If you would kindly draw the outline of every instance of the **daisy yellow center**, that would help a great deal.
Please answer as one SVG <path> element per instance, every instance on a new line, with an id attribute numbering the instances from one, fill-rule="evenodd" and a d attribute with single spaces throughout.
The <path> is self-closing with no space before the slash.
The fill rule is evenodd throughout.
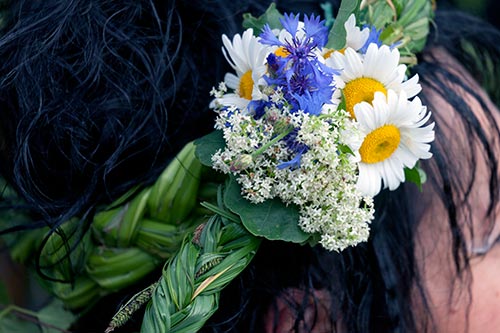
<path id="1" fill-rule="evenodd" d="M 323 55 L 324 59 L 327 59 L 333 54 L 334 50 L 332 49 L 330 49 L 326 51 Z"/>
<path id="2" fill-rule="evenodd" d="M 274 53 L 276 56 L 283 57 L 283 58 L 288 56 L 290 54 L 286 48 L 282 46 L 278 48 Z"/>
<path id="3" fill-rule="evenodd" d="M 254 82 L 252 76 L 252 72 L 253 71 L 249 70 L 242 75 L 240 79 L 239 89 L 239 93 L 240 97 L 250 100 L 252 99 L 252 94 Z"/>
<path id="4" fill-rule="evenodd" d="M 342 54 L 344 54 L 345 50 L 345 48 L 343 48 L 339 50 L 329 49 L 325 49 L 327 50 L 323 53 L 323 57 L 324 59 L 328 59 L 334 52 L 338 52 Z"/>
<path id="5" fill-rule="evenodd" d="M 384 125 L 369 133 L 365 138 L 359 150 L 362 163 L 372 164 L 381 162 L 390 157 L 398 147 L 400 142 L 400 131 L 395 125 Z"/>
<path id="6" fill-rule="evenodd" d="M 364 101 L 370 103 L 373 101 L 375 92 L 382 92 L 387 96 L 387 91 L 383 84 L 376 80 L 371 78 L 361 77 L 348 82 L 347 82 L 343 91 L 344 96 L 346 104 L 346 109 L 350 114 L 352 118 L 355 118 L 354 110 L 354 106 L 359 103 Z"/>

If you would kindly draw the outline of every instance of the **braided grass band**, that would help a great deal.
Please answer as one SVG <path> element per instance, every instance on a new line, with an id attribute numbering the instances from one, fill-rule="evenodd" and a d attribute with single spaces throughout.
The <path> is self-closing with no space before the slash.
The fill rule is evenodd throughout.
<path id="1" fill-rule="evenodd" d="M 217 309 L 220 292 L 226 285 L 242 272 L 252 259 L 260 244 L 260 239 L 252 235 L 240 224 L 215 215 L 194 232 L 192 236 L 185 241 L 177 254 L 166 263 L 161 279 L 153 294 L 152 300 L 147 307 L 142 326 L 141 332 L 194 332 L 200 329 L 204 324 Z"/>
<path id="2" fill-rule="evenodd" d="M 49 291 L 64 302 L 65 306 L 71 309 L 79 310 L 90 306 L 102 296 L 122 289 L 136 283 L 161 265 L 179 249 L 186 235 L 194 230 L 212 212 L 202 207 L 199 203 L 203 201 L 216 202 L 218 183 L 214 182 L 212 177 L 205 177 L 201 174 L 206 171 L 194 155 L 195 147 L 192 142 L 186 145 L 172 161 L 152 186 L 141 191 L 130 200 L 131 194 L 126 195 L 95 216 L 91 225 L 91 230 L 80 239 L 78 232 L 81 220 L 75 218 L 62 225 L 57 232 L 53 232 L 49 237 L 41 253 L 40 264 L 45 274 L 58 280 L 69 281 L 73 280 L 73 284 L 46 280 L 42 282 Z M 18 262 L 28 263 L 34 257 L 39 246 L 49 230 L 45 228 L 25 233 L 22 238 L 13 243 L 11 254 Z M 77 244 L 68 256 L 67 243 Z"/>
<path id="3" fill-rule="evenodd" d="M 121 326 L 127 322 L 135 311 L 152 298 L 147 307 L 141 331 L 146 332 L 194 332 L 201 328 L 204 324 L 217 309 L 220 292 L 226 285 L 242 272 L 256 253 L 261 239 L 250 234 L 240 223 L 239 219 L 230 213 L 212 205 L 206 204 L 219 214 L 208 218 L 207 222 L 201 225 L 192 233 L 187 236 L 176 255 L 170 258 L 165 265 L 160 280 L 132 297 L 113 317 L 106 331 L 108 333 Z"/>

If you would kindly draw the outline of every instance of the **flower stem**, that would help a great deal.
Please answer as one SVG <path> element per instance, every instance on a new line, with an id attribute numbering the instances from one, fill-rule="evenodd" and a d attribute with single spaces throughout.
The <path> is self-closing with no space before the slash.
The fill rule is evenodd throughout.
<path id="1" fill-rule="evenodd" d="M 261 154 L 265 151 L 270 147 L 282 139 L 287 135 L 291 133 L 294 128 L 291 126 L 281 133 L 252 153 L 251 156 L 253 157 L 257 156 Z"/>

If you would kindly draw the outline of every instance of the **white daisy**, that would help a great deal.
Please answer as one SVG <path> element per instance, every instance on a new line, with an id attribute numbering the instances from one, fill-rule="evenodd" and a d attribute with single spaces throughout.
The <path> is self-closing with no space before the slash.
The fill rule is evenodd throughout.
<path id="1" fill-rule="evenodd" d="M 399 64 L 400 54 L 396 48 L 392 49 L 388 45 L 383 45 L 379 48 L 376 44 L 370 44 L 365 55 L 361 55 L 351 48 L 347 48 L 343 54 L 336 52 L 325 61 L 327 65 L 340 70 L 340 75 L 335 76 L 335 80 L 337 88 L 334 92 L 333 101 L 340 101 L 342 96 L 344 98 L 346 110 L 354 117 L 354 106 L 361 102 L 366 102 L 371 103 L 377 91 L 386 94 L 389 89 L 393 90 L 397 93 L 404 91 L 409 99 L 420 92 L 421 87 L 418 81 L 418 74 L 407 80 L 405 80 L 406 65 Z"/>
<path id="2" fill-rule="evenodd" d="M 351 14 L 348 19 L 344 24 L 346 32 L 346 46 L 340 50 L 336 50 L 325 48 L 322 51 L 322 57 L 325 59 L 329 58 L 333 52 L 337 52 L 344 53 L 347 48 L 351 48 L 357 51 L 363 47 L 367 41 L 369 37 L 370 33 L 370 29 L 366 27 L 367 28 L 360 29 L 356 24 L 356 18 L 354 14 Z"/>
<path id="3" fill-rule="evenodd" d="M 268 47 L 258 42 L 258 38 L 253 35 L 253 29 L 249 28 L 241 35 L 235 34 L 232 41 L 225 35 L 222 36 L 223 43 L 225 48 L 221 48 L 226 59 L 237 74 L 226 73 L 224 80 L 227 87 L 234 90 L 234 93 L 224 94 L 222 97 L 215 100 L 216 104 L 228 106 L 234 105 L 241 109 L 245 108 L 251 100 L 257 100 L 264 99 L 265 95 L 260 91 L 259 86 L 265 84 L 263 77 L 266 71 L 265 61 L 269 51 Z"/>
<path id="4" fill-rule="evenodd" d="M 359 125 L 359 129 L 364 135 L 363 141 L 358 151 L 360 159 L 359 165 L 359 176 L 357 187 L 365 195 L 374 196 L 381 190 L 382 182 L 384 187 L 394 191 L 405 179 L 404 168 L 413 168 L 419 159 L 427 159 L 432 156 L 429 143 L 434 140 L 434 123 L 423 126 L 429 119 L 431 114 L 416 96 L 411 102 L 408 98 L 404 90 L 398 94 L 389 89 L 386 97 L 383 93 L 377 92 L 372 104 L 363 102 L 355 106 L 355 114 Z"/>
<path id="5" fill-rule="evenodd" d="M 356 19 L 354 14 L 351 14 L 347 20 L 344 25 L 346 32 L 346 48 L 351 48 L 357 51 L 363 47 L 368 39 L 370 32 L 370 28 L 366 27 L 362 29 L 356 26 Z"/>

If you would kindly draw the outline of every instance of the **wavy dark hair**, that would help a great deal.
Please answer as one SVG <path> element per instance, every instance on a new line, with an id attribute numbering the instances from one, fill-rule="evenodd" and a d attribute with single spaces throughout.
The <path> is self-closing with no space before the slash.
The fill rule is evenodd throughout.
<path id="1" fill-rule="evenodd" d="M 184 24 L 180 17 L 187 16 L 171 2 L 160 5 L 149 1 L 69 1 L 17 1 L 12 4 L 12 22 L 0 41 L 2 64 L 0 68 L 1 86 L 3 147 L 1 164 L 3 173 L 9 182 L 41 218 L 56 225 L 74 216 L 87 216 L 97 205 L 112 201 L 135 185 L 151 182 L 186 141 L 209 129 L 210 114 L 205 103 L 212 77 L 219 75 L 220 65 L 205 60 L 215 42 L 207 44 L 205 48 L 193 48 L 201 41 L 215 39 L 208 29 Z"/>
<path id="2" fill-rule="evenodd" d="M 131 189 L 150 184 L 185 143 L 211 130 L 213 116 L 208 108 L 210 88 L 221 79 L 228 68 L 220 52 L 220 35 L 241 32 L 241 15 L 246 11 L 258 16 L 269 6 L 269 1 L 235 1 L 71 0 L 19 0 L 12 3 L 11 18 L 0 39 L 0 71 L 1 131 L 0 170 L 6 180 L 18 193 L 34 222 L 28 225 L 14 226 L 10 231 L 49 225 L 53 230 L 76 215 L 82 222 L 82 235 L 95 211 Z M 413 307 L 415 296 L 427 308 L 426 290 L 415 260 L 415 231 L 419 224 L 419 213 L 414 208 L 415 188 L 408 184 L 393 192 L 383 191 L 376 199 L 376 216 L 369 241 L 340 253 L 330 253 L 321 249 L 278 242 L 265 242 L 249 268 L 222 293 L 219 310 L 203 330 L 207 332 L 262 332 L 263 318 L 271 305 L 289 286 L 305 290 L 304 302 L 289 302 L 296 314 L 295 330 L 299 331 L 308 299 L 320 288 L 331 293 L 331 322 L 343 332 L 414 332 L 422 328 L 433 331 L 432 317 L 416 318 Z M 427 49 L 442 47 L 461 62 L 489 92 L 497 104 L 500 100 L 497 88 L 500 53 L 500 33 L 492 26 L 459 12 L 438 9 L 433 28 L 426 47 L 412 71 L 419 74 L 423 85 L 446 97 L 467 129 L 474 134 L 487 155 L 490 172 L 490 215 L 498 199 L 497 158 L 478 120 L 461 95 L 446 88 L 450 82 L 460 86 L 482 105 L 488 117 L 492 117 L 486 102 L 473 88 L 427 53 Z M 459 212 L 474 179 L 463 180 L 451 167 L 457 157 L 446 154 L 447 137 L 439 128 L 439 112 L 423 90 L 421 97 L 434 113 L 437 125 L 433 160 L 421 164 L 430 176 L 428 186 L 433 186 L 445 205 L 453 241 L 451 252 L 459 278 L 468 279 L 469 261 Z M 279 11 L 323 14 L 319 1 L 276 1 Z M 92 320 L 90 329 L 87 316 L 74 329 L 83 332 L 104 327 L 109 317 Z M 473 169 L 475 148 L 471 146 L 466 165 Z M 95 306 L 114 310 L 108 297 Z"/>

